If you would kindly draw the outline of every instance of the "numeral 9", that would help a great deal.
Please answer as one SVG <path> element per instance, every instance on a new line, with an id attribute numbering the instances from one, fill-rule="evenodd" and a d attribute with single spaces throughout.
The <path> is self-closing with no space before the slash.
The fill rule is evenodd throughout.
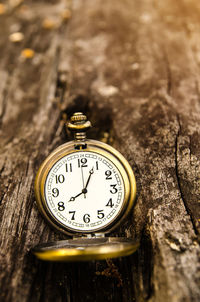
<path id="1" fill-rule="evenodd" d="M 52 191 L 52 196 L 54 197 L 58 197 L 59 195 L 59 190 L 57 188 L 53 188 Z"/>

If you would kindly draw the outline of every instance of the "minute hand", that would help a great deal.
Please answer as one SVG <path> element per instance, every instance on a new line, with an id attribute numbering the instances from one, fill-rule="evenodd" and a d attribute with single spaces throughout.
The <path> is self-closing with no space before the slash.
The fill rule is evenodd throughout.
<path id="1" fill-rule="evenodd" d="M 83 191 L 85 191 L 85 189 L 87 193 L 87 187 L 91 178 L 91 176 L 94 172 L 94 168 L 92 168 L 89 172 L 90 174 L 88 178 L 84 189 L 83 190 L 82 192 L 85 193 Z"/>

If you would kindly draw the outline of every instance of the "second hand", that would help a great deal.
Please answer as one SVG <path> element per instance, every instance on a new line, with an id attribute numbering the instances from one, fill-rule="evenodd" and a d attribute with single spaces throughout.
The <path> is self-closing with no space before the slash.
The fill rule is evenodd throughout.
<path id="1" fill-rule="evenodd" d="M 83 167 L 81 165 L 81 170 L 82 178 L 83 188 L 83 190 L 85 186 L 84 183 L 84 178 L 83 171 Z M 86 194 L 84 192 L 84 198 L 86 198 Z"/>

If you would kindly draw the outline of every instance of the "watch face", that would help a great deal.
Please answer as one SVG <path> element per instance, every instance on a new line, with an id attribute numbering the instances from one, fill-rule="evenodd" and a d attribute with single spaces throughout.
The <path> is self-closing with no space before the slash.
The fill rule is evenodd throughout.
<path id="1" fill-rule="evenodd" d="M 108 158 L 96 152 L 90 151 L 77 151 L 61 157 L 50 169 L 46 178 L 44 186 L 44 193 L 46 205 L 46 209 L 57 223 L 66 229 L 77 232 L 92 232 L 105 228 L 113 222 L 119 215 L 123 208 L 125 193 L 125 185 L 121 173 L 112 160 L 112 156 Z"/>

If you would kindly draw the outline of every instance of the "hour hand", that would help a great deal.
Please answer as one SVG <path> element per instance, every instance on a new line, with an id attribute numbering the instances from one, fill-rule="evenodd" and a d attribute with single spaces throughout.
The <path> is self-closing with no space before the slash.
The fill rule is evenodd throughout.
<path id="1" fill-rule="evenodd" d="M 73 197 L 70 198 L 69 202 L 74 201 L 75 201 L 75 199 L 79 196 L 84 193 L 83 190 L 82 192 Z"/>

